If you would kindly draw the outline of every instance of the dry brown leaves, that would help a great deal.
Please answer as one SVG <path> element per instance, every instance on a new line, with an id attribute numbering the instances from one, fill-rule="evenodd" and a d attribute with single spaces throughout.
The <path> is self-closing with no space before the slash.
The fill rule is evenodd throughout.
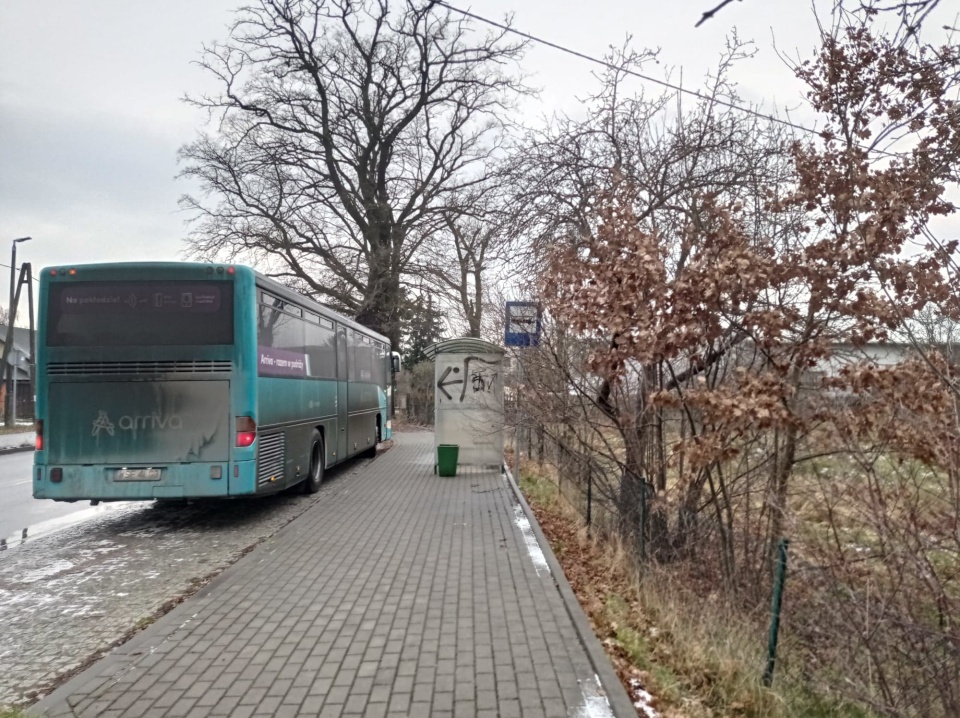
<path id="1" fill-rule="evenodd" d="M 729 459 L 729 447 L 745 432 L 786 427 L 805 428 L 820 420 L 793 399 L 803 374 L 830 361 L 836 345 L 885 340 L 930 304 L 945 316 L 960 318 L 960 301 L 950 278 L 956 271 L 956 242 L 938 243 L 924 237 L 930 217 L 955 213 L 957 208 L 945 198 L 947 186 L 957 184 L 954 169 L 960 157 L 960 106 L 955 99 L 960 76 L 960 48 L 905 47 L 873 32 L 869 22 L 823 38 L 822 52 L 796 69 L 826 127 L 819 140 L 796 144 L 791 151 L 795 174 L 786 193 L 768 198 L 766 213 L 792 227 L 789 238 L 751 228 L 740 202 L 690 188 L 694 212 L 685 228 L 666 231 L 648 219 L 644 197 L 619 173 L 611 173 L 610 185 L 596 197 L 596 230 L 575 245 L 554 249 L 542 288 L 546 303 L 557 321 L 597 344 L 586 366 L 577 368 L 626 387 L 648 367 L 687 375 L 660 395 L 653 386 L 640 404 L 671 401 L 701 424 L 701 435 L 690 449 L 689 461 L 701 466 Z M 747 339 L 762 358 L 750 367 L 751 375 L 704 383 L 712 368 L 736 362 L 729 349 Z M 906 132 L 912 141 L 894 156 L 880 149 Z"/>
<path id="2" fill-rule="evenodd" d="M 860 364 L 848 367 L 827 385 L 851 396 L 841 410 L 832 412 L 830 420 L 842 437 L 862 442 L 878 441 L 889 446 L 898 456 L 917 459 L 929 466 L 951 471 L 960 469 L 960 427 L 956 418 L 960 415 L 956 390 L 958 383 L 955 370 L 938 354 L 932 353 L 923 359 L 915 358 L 893 366 L 880 367 Z"/>

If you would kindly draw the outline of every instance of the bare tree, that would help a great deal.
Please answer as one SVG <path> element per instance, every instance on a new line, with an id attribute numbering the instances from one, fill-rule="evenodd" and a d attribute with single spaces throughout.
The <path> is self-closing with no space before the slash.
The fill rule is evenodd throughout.
<path id="1" fill-rule="evenodd" d="M 524 44 L 504 41 L 505 31 L 481 35 L 431 2 L 375 0 L 263 0 L 240 10 L 227 42 L 206 48 L 200 65 L 220 82 L 220 94 L 187 100 L 219 118 L 215 131 L 182 148 L 183 175 L 199 180 L 204 196 L 182 198 L 182 206 L 193 212 L 192 252 L 200 256 L 225 254 L 278 262 L 283 275 L 398 341 L 403 297 L 402 277 L 424 240 L 441 227 L 451 200 L 484 179 L 486 162 L 498 149 L 503 117 L 522 86 L 513 69 Z"/>
<path id="2" fill-rule="evenodd" d="M 909 35 L 916 33 L 933 12 L 940 4 L 941 0 L 835 0 L 835 9 L 846 9 L 867 15 L 883 13 L 899 15 L 902 30 Z M 720 0 L 715 6 L 703 12 L 697 23 L 696 27 L 711 19 L 735 0 Z"/>
<path id="3" fill-rule="evenodd" d="M 490 305 L 490 289 L 509 278 L 520 231 L 520 219 L 511 204 L 511 192 L 506 173 L 500 172 L 493 175 L 491 182 L 477 187 L 474 191 L 455 202 L 443 215 L 443 226 L 429 242 L 424 243 L 416 271 L 432 290 L 440 294 L 461 316 L 467 336 L 482 337 L 485 312 Z"/>

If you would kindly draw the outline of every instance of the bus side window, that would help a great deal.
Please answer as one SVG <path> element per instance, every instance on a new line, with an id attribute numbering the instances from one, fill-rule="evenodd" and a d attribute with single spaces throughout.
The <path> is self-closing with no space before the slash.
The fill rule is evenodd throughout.
<path id="1" fill-rule="evenodd" d="M 265 292 L 261 292 L 261 297 L 262 303 L 258 307 L 258 343 L 263 346 L 271 347 L 274 346 L 274 336 L 276 327 L 279 321 L 283 318 L 279 311 L 274 308 L 281 306 L 282 301 Z"/>
<path id="2" fill-rule="evenodd" d="M 358 346 L 358 372 L 360 381 L 366 382 L 370 382 L 374 381 L 374 341 L 367 337 L 360 334 Z"/>
<path id="3" fill-rule="evenodd" d="M 276 322 L 280 315 L 273 309 L 267 306 L 261 305 L 258 308 L 258 343 L 263 346 L 271 347 L 273 344 L 273 332 Z"/>
<path id="4" fill-rule="evenodd" d="M 259 317 L 259 345 L 280 349 L 298 354 L 304 354 L 304 322 L 300 319 L 289 315 L 277 309 L 261 305 Z"/>
<path id="5" fill-rule="evenodd" d="M 347 339 L 347 330 L 343 327 L 337 326 L 337 340 L 336 344 L 337 360 L 337 380 L 344 381 L 348 380 L 347 361 L 348 350 Z"/>
<path id="6" fill-rule="evenodd" d="M 391 358 L 386 346 L 378 341 L 375 366 L 375 381 L 379 386 L 384 387 L 388 386 L 389 368 L 388 364 Z"/>
<path id="7" fill-rule="evenodd" d="M 305 334 L 306 352 L 309 357 L 310 376 L 319 378 L 332 379 L 337 377 L 336 365 L 337 359 L 335 350 L 334 331 L 326 326 L 309 322 L 304 322 Z"/>
<path id="8" fill-rule="evenodd" d="M 358 364 L 358 356 L 357 352 L 358 346 L 358 333 L 351 329 L 347 331 L 347 339 L 348 367 L 349 365 L 348 375 L 349 381 L 359 381 Z"/>

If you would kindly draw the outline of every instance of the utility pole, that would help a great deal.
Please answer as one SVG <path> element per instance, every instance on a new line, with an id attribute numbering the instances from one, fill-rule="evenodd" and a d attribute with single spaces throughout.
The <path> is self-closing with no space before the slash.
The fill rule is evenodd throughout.
<path id="1" fill-rule="evenodd" d="M 21 356 L 21 352 L 17 349 L 13 349 L 13 363 L 11 372 L 13 379 L 13 386 L 11 408 L 12 419 L 11 424 L 16 424 L 17 400 L 17 387 L 18 383 L 16 374 L 20 364 Z"/>
<path id="2" fill-rule="evenodd" d="M 13 383 L 15 368 L 11 368 L 8 364 L 11 353 L 14 335 L 14 327 L 17 311 L 16 305 L 19 294 L 16 285 L 16 265 L 17 243 L 29 241 L 33 238 L 28 236 L 12 240 L 12 251 L 10 281 L 10 299 L 8 307 L 8 326 L 3 354 L 2 371 L 6 372 L 6 391 L 4 411 L 5 424 L 8 428 L 14 426 Z"/>

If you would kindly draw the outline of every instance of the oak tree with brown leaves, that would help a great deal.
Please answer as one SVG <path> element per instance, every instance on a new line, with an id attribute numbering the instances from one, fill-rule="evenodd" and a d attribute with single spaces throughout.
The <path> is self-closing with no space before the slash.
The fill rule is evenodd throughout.
<path id="1" fill-rule="evenodd" d="M 726 591 L 762 602 L 775 541 L 790 534 L 802 582 L 792 582 L 798 614 L 791 624 L 809 663 L 824 667 L 825 686 L 884 716 L 960 714 L 960 450 L 960 397 L 956 354 L 941 344 L 926 344 L 918 331 L 932 314 L 947 322 L 960 320 L 957 286 L 957 242 L 937 235 L 937 220 L 957 215 L 949 193 L 956 191 L 960 143 L 960 47 L 926 42 L 915 32 L 885 34 L 875 26 L 877 15 L 840 12 L 813 59 L 794 68 L 823 124 L 822 134 L 779 145 L 790 171 L 772 159 L 752 164 L 762 183 L 729 182 L 746 163 L 724 164 L 733 153 L 762 158 L 761 131 L 749 135 L 749 144 L 695 143 L 686 148 L 695 165 L 713 168 L 708 181 L 668 184 L 676 165 L 647 174 L 657 149 L 634 141 L 625 146 L 643 148 L 624 162 L 611 138 L 620 136 L 616 117 L 554 143 L 578 163 L 543 169 L 544 177 L 591 178 L 599 190 L 559 206 L 578 210 L 578 221 L 548 249 L 542 288 L 554 329 L 538 360 L 570 389 L 542 391 L 541 406 L 553 409 L 562 393 L 563 411 L 544 411 L 543 428 L 588 465 L 589 484 L 619 521 L 608 528 L 627 535 L 641 560 L 694 561 L 707 585 L 714 559 Z M 673 125 L 711 127 L 708 137 L 721 137 L 728 118 L 707 104 L 699 122 L 687 115 Z M 869 353 L 907 335 L 906 358 L 886 367 Z M 581 150 L 602 137 L 613 161 L 601 162 Z M 632 115 L 638 127 L 658 126 L 655 113 Z M 661 146 L 676 149 L 677 128 Z"/>

